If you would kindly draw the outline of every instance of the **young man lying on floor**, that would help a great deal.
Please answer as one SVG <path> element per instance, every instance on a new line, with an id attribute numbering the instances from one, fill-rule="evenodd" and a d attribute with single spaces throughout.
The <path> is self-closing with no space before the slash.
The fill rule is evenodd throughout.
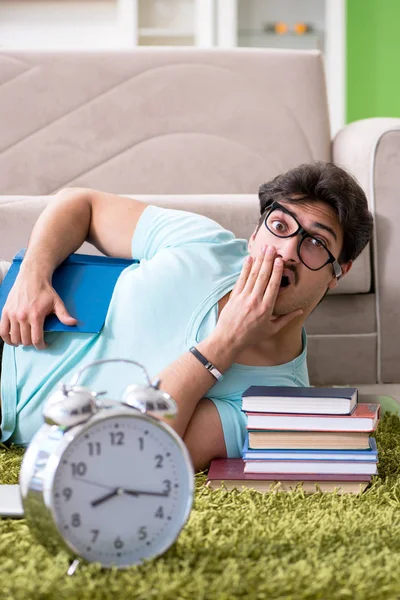
<path id="1" fill-rule="evenodd" d="M 177 401 L 179 413 L 171 424 L 186 443 L 196 469 L 206 468 L 214 457 L 240 457 L 247 421 L 241 410 L 241 394 L 250 385 L 308 386 L 304 321 L 328 291 L 343 277 L 371 238 L 372 222 L 364 192 L 351 176 L 332 163 L 316 163 L 299 166 L 261 186 L 259 194 L 261 217 L 249 241 L 239 239 L 210 219 L 192 213 L 156 207 L 119 196 L 88 189 L 63 189 L 35 223 L 24 262 L 1 315 L 0 335 L 5 342 L 1 372 L 2 440 L 26 445 L 42 423 L 42 403 L 61 381 L 68 382 L 79 368 L 95 360 L 107 358 L 130 358 L 144 364 L 151 378 L 161 377 L 161 387 Z M 76 323 L 50 285 L 55 268 L 80 246 L 86 239 L 108 256 L 140 259 L 140 263 L 125 269 L 117 282 L 102 332 L 95 334 L 67 332 L 43 334 L 44 317 L 53 311 L 66 326 Z M 109 397 L 119 398 L 127 383 L 144 383 L 142 373 L 128 364 L 124 376 L 112 376 L 112 369 L 90 369 L 82 383 L 94 390 L 107 390 Z M 193 347 L 215 366 L 210 372 L 190 349 Z"/>

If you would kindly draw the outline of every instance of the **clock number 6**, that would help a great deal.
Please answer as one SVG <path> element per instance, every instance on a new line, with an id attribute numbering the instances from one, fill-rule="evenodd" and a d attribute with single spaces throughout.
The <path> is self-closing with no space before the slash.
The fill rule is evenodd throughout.
<path id="1" fill-rule="evenodd" d="M 119 536 L 115 539 L 114 543 L 114 547 L 118 550 L 122 549 L 124 547 L 124 543 Z"/>

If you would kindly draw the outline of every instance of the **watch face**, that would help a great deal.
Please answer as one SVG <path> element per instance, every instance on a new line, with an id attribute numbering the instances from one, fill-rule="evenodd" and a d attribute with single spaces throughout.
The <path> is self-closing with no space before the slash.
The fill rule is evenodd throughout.
<path id="1" fill-rule="evenodd" d="M 52 491 L 53 514 L 60 532 L 71 549 L 77 554 L 90 561 L 97 561 L 106 566 L 115 565 L 121 567 L 139 563 L 144 559 L 154 557 L 165 551 L 175 540 L 188 517 L 192 503 L 193 489 L 193 470 L 185 448 L 177 435 L 172 434 L 154 419 L 141 415 L 124 415 L 120 414 L 92 421 L 71 441 L 62 455 L 55 473 Z"/>

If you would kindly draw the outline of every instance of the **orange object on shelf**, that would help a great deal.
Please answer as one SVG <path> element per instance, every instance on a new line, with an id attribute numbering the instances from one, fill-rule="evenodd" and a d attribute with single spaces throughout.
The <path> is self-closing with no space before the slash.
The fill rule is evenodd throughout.
<path id="1" fill-rule="evenodd" d="M 275 32 L 280 35 L 282 35 L 288 33 L 288 26 L 286 23 L 282 22 L 276 22 L 275 25 Z"/>
<path id="2" fill-rule="evenodd" d="M 297 35 L 303 35 L 309 32 L 310 30 L 310 26 L 305 23 L 301 22 L 294 24 L 294 30 Z"/>

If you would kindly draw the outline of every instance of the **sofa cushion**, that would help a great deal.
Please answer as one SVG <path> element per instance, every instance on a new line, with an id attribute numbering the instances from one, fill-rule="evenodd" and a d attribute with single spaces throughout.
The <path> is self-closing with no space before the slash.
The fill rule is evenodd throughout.
<path id="1" fill-rule="evenodd" d="M 66 186 L 90 187 L 123 193 L 127 190 L 144 193 L 247 193 L 255 191 L 262 182 L 303 162 L 331 159 L 331 145 L 322 53 L 314 50 L 305 51 L 250 48 L 224 49 L 175 48 L 171 47 L 107 51 L 36 51 L 20 49 L 0 49 L 0 186 L 3 194 L 51 194 Z"/>

